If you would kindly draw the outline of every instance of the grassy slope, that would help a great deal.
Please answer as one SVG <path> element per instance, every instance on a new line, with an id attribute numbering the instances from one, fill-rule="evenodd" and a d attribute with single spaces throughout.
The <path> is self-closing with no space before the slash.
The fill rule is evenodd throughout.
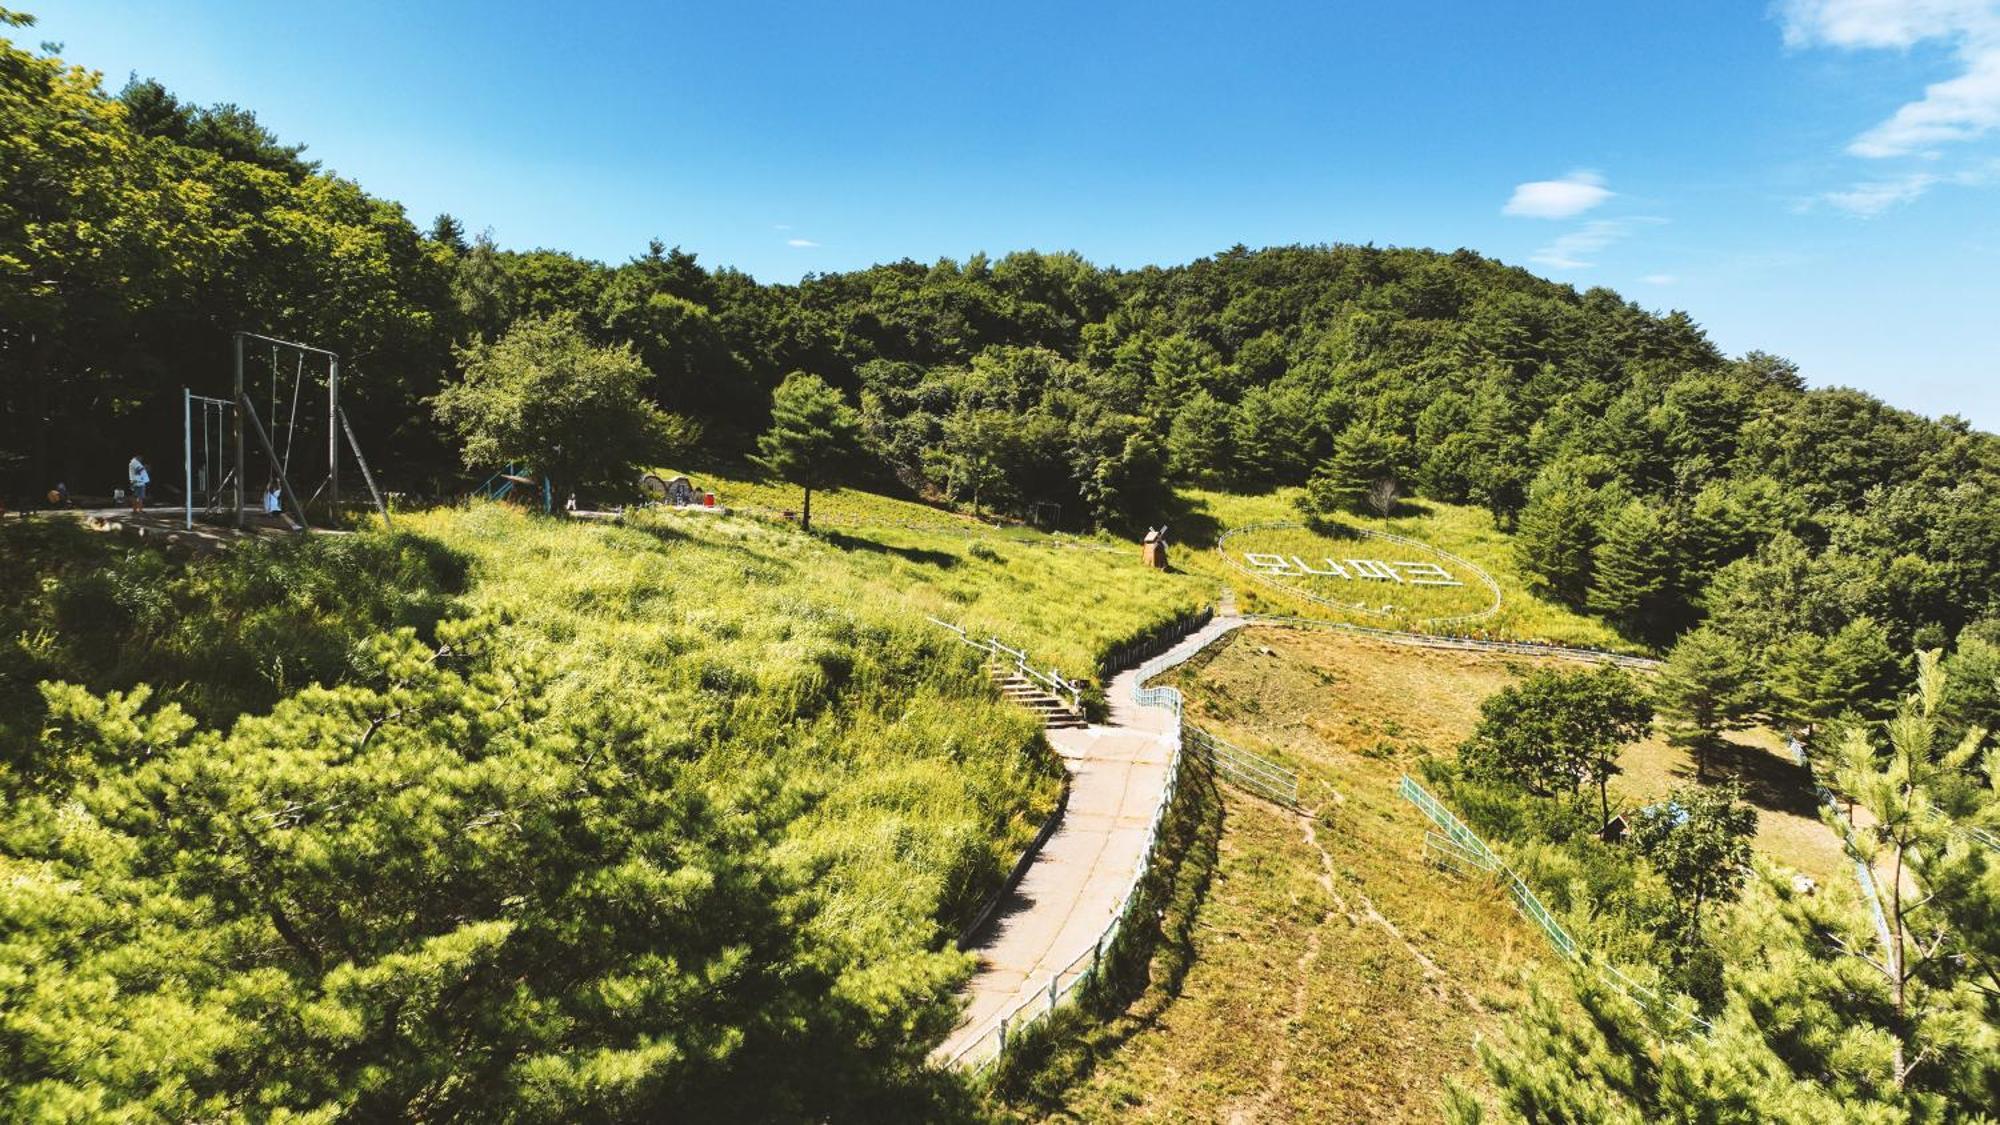
<path id="1" fill-rule="evenodd" d="M 1181 674 L 1191 722 L 1300 769 L 1303 802 L 1319 810 L 1314 833 L 1332 868 L 1331 888 L 1315 880 L 1322 860 L 1297 818 L 1232 792 L 1224 827 L 1221 870 L 1202 912 L 1197 958 L 1179 999 L 1072 1093 L 1061 1117 L 1225 1120 L 1240 1111 L 1250 1120 L 1435 1121 L 1444 1082 L 1454 1076 L 1478 1089 L 1484 1080 L 1470 1046 L 1473 1035 L 1493 1031 L 1520 997 L 1523 969 L 1554 963 L 1554 955 L 1497 891 L 1440 874 L 1419 859 L 1426 820 L 1394 792 L 1395 781 L 1423 753 L 1448 754 L 1478 720 L 1478 702 L 1537 663 L 1525 658 L 1416 649 L 1330 631 L 1255 629 L 1239 633 Z M 1739 763 L 1761 771 L 1759 852 L 1825 879 L 1837 868 L 1838 848 L 1825 828 L 1795 812 L 1804 776 L 1787 773 L 1760 731 L 1743 737 Z M 1688 767 L 1679 752 L 1653 740 L 1629 751 L 1615 792 L 1634 799 L 1656 795 Z M 1449 978 L 1427 979 L 1419 952 Z M 1397 933 L 1369 915 L 1368 903 Z"/>
<path id="2" fill-rule="evenodd" d="M 773 800 L 794 803 L 798 817 L 788 851 L 828 897 L 822 922 L 892 957 L 926 921 L 911 906 L 929 901 L 956 915 L 992 884 L 1054 805 L 1057 770 L 1034 746 L 1037 728 L 1025 713 L 999 703 L 970 670 L 970 654 L 922 617 L 963 620 L 1027 647 L 1040 662 L 1087 666 L 1096 651 L 1196 600 L 1189 580 L 1147 572 L 1133 560 L 1084 551 L 1001 543 L 972 554 L 965 539 L 898 529 L 807 536 L 793 526 L 750 518 L 648 513 L 626 527 L 541 520 L 491 505 L 410 516 L 400 524 L 472 558 L 470 606 L 508 614 L 518 643 L 558 670 L 557 703 L 572 692 L 615 694 L 680 731 L 711 777 L 761 777 Z M 964 664 L 948 684 L 883 683 L 900 676 L 853 666 L 899 653 L 922 662 L 922 648 Z"/>
<path id="3" fill-rule="evenodd" d="M 1552 956 L 1494 889 L 1447 879 L 1423 864 L 1418 851 L 1426 821 L 1394 792 L 1395 779 L 1424 747 L 1442 748 L 1469 727 L 1481 694 L 1510 678 L 1509 668 L 1332 633 L 1253 628 L 1231 638 L 1181 674 L 1190 720 L 1242 746 L 1280 758 L 1301 770 L 1303 803 L 1317 810 L 1311 843 L 1299 818 L 1232 793 L 1225 826 L 1221 871 L 1203 911 L 1198 957 L 1179 1000 L 1075 1092 L 1066 1112 L 1088 1121 L 1118 1112 L 1149 1120 L 1298 1120 L 1430 1121 L 1447 1078 L 1478 1081 L 1470 1041 L 1519 999 L 1521 970 Z"/>
<path id="4" fill-rule="evenodd" d="M 831 489 L 813 494 L 814 529 L 841 552 L 843 569 L 864 588 L 895 593 L 911 611 L 957 624 L 1027 651 L 1037 667 L 1055 667 L 1072 678 L 1090 676 L 1103 653 L 1160 620 L 1211 601 L 1217 584 L 1204 572 L 1159 573 L 1141 565 L 1138 546 L 1105 536 L 1050 535 L 1023 528 L 998 527 L 930 506 L 850 489 Z M 694 483 L 714 489 L 721 502 L 776 530 L 789 530 L 776 513 L 799 510 L 801 494 L 796 487 L 731 473 L 688 473 Z"/>
<path id="5" fill-rule="evenodd" d="M 1357 516 L 1343 517 L 1343 521 L 1364 529 L 1390 532 L 1422 540 L 1478 564 L 1494 578 L 1502 590 L 1502 604 L 1497 615 L 1475 624 L 1439 630 L 1624 651 L 1642 651 L 1602 623 L 1530 594 L 1516 570 L 1510 536 L 1494 528 L 1488 514 L 1481 509 L 1424 501 L 1416 514 L 1389 519 Z M 1255 581 L 1222 563 L 1213 549 L 1188 547 L 1177 554 L 1176 564 L 1234 587 L 1243 611 L 1282 614 L 1339 620 L 1380 627 L 1413 628 L 1410 620 L 1384 620 L 1367 615 L 1347 614 L 1288 595 L 1282 588 Z M 1255 495 L 1195 490 L 1184 493 L 1193 525 L 1202 531 L 1224 531 L 1256 522 L 1299 520 L 1293 501 L 1297 488 Z M 1365 551 L 1358 549 L 1339 553 L 1388 558 L 1421 558 L 1419 554 L 1387 550 Z M 1463 611 L 1458 598 L 1424 611 L 1439 613 Z"/>

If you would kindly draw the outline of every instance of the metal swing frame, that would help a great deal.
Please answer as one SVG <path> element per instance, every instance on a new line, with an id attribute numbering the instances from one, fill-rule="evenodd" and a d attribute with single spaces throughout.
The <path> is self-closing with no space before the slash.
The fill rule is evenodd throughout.
<path id="1" fill-rule="evenodd" d="M 391 517 L 349 420 L 340 404 L 340 356 L 331 350 L 247 331 L 237 331 L 232 335 L 234 397 L 226 401 L 184 391 L 184 424 L 185 526 L 193 527 L 193 451 L 192 410 L 197 401 L 203 404 L 205 437 L 210 406 L 229 410 L 233 466 L 225 480 L 230 490 L 234 528 L 245 529 L 247 521 L 244 490 L 247 468 L 247 436 L 253 436 L 266 456 L 297 531 L 311 531 L 306 507 L 324 491 L 328 499 L 328 509 L 337 523 L 340 506 L 341 443 L 343 436 L 385 526 Z M 326 359 L 327 478 L 308 500 L 302 502 L 290 481 L 289 470 L 294 444 L 307 355 Z M 276 360 L 278 349 L 290 349 L 298 354 L 284 454 L 280 455 L 248 392 L 246 380 L 246 353 L 251 343 L 270 345 L 273 353 L 272 422 L 276 423 L 278 386 L 282 374 Z M 214 496 L 222 488 L 210 481 L 208 509 L 214 509 Z"/>

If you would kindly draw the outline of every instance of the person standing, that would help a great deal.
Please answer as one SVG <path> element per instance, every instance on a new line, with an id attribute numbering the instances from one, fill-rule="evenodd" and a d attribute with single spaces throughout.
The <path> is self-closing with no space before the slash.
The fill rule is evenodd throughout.
<path id="1" fill-rule="evenodd" d="M 142 512 L 144 508 L 146 489 L 150 482 L 150 474 L 140 454 L 135 453 L 128 465 L 128 482 L 131 488 L 131 510 L 135 513 Z"/>

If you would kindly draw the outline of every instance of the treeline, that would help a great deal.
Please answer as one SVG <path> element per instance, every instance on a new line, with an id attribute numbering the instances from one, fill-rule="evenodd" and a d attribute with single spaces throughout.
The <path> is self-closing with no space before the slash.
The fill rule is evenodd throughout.
<path id="1" fill-rule="evenodd" d="M 1519 536 L 1522 566 L 1547 595 L 1603 615 L 1636 639 L 1661 645 L 1705 618 L 1727 621 L 1749 654 L 1811 667 L 1833 642 L 1872 658 L 1947 641 L 2000 604 L 2000 446 L 1959 419 L 1925 420 L 1848 389 L 1806 391 L 1794 366 L 1771 355 L 1724 356 L 1685 314 L 1653 315 L 1604 288 L 1580 293 L 1474 254 L 1342 245 L 1233 250 L 1183 266 L 1118 272 L 1063 253 L 896 263 L 773 286 L 659 243 L 615 266 L 556 250 L 508 251 L 446 214 L 421 231 L 399 208 L 325 172 L 235 106 L 191 107 L 145 79 L 110 94 L 93 75 L 10 44 L 0 47 L 0 360 L 12 374 L 0 391 L 0 466 L 12 497 L 34 496 L 62 478 L 77 492 L 109 491 L 130 448 L 177 454 L 179 386 L 226 386 L 229 331 L 241 327 L 327 344 L 344 353 L 348 405 L 381 472 L 398 489 L 438 495 L 462 486 L 464 468 L 431 403 L 475 358 L 525 322 L 558 352 L 586 345 L 636 356 L 651 405 L 696 424 L 711 455 L 749 454 L 787 373 L 817 374 L 858 408 L 868 446 L 856 477 L 971 508 L 1125 530 L 1170 514 L 1175 484 L 1304 485 L 1315 513 L 1425 499 L 1482 505 Z M 1801 634 L 1821 648 L 1779 651 Z"/>

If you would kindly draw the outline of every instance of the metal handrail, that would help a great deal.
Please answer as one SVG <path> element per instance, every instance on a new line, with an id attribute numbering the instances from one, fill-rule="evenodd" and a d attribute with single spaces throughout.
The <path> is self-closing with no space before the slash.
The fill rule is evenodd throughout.
<path id="1" fill-rule="evenodd" d="M 931 623 L 957 634 L 961 642 L 1011 664 L 1014 670 L 1025 678 L 1043 687 L 1057 697 L 1067 697 L 1073 710 L 1082 713 L 1083 684 L 1064 677 L 1054 666 L 1045 672 L 1035 668 L 1029 661 L 1027 651 L 1011 647 L 991 635 L 983 640 L 974 638 L 963 628 L 930 616 Z"/>
<path id="2" fill-rule="evenodd" d="M 1171 657 L 1164 653 L 1147 662 L 1135 676 L 1131 698 L 1136 704 L 1165 707 L 1175 719 L 1166 736 L 1172 748 L 1166 771 L 1166 783 L 1150 817 L 1144 842 L 1135 864 L 1130 884 L 1091 948 L 1052 974 L 1047 988 L 1036 991 L 990 1021 L 978 1036 L 943 1061 L 980 1070 L 998 1060 L 1010 1036 L 1051 1013 L 1062 1001 L 1099 972 L 1105 955 L 1123 931 L 1152 859 L 1162 823 L 1177 794 L 1184 755 L 1181 694 L 1172 687 L 1146 687 L 1146 681 L 1190 656 Z M 930 617 L 931 621 L 958 634 L 965 643 L 987 650 L 987 644 L 973 639 L 964 629 Z"/>

